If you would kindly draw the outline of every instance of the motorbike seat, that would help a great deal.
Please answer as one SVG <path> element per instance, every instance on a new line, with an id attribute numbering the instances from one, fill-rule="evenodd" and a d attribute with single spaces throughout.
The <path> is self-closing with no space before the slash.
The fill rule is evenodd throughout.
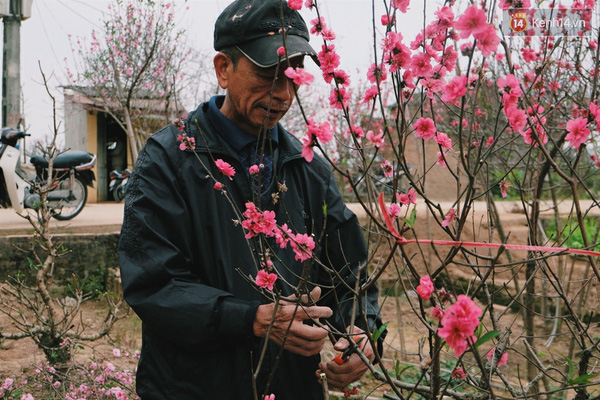
<path id="1" fill-rule="evenodd" d="M 57 156 L 54 161 L 53 168 L 70 168 L 84 164 L 90 163 L 94 158 L 88 152 L 76 150 L 69 150 Z M 48 160 L 44 157 L 40 155 L 35 155 L 30 158 L 30 163 L 37 167 L 48 167 Z"/>

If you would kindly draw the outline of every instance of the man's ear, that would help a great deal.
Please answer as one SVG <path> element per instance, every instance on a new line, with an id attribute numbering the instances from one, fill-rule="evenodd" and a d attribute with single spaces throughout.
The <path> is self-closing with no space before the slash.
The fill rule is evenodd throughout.
<path id="1" fill-rule="evenodd" d="M 227 89 L 228 85 L 229 78 L 229 74 L 233 66 L 231 60 L 228 56 L 223 53 L 219 52 L 214 58 L 213 62 L 216 75 L 219 85 L 223 89 Z"/>

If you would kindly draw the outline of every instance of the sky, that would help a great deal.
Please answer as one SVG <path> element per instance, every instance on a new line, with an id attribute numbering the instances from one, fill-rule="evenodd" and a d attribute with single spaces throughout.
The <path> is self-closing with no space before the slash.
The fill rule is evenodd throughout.
<path id="1" fill-rule="evenodd" d="M 111 2 L 104 0 L 33 0 L 32 17 L 22 22 L 21 29 L 21 81 L 24 101 L 23 112 L 28 130 L 34 137 L 49 135 L 53 132 L 53 109 L 52 102 L 44 87 L 40 68 L 47 77 L 51 91 L 57 102 L 57 118 L 59 123 L 63 120 L 62 93 L 60 86 L 68 83 L 67 66 L 74 66 L 69 36 L 89 39 L 93 29 L 101 30 L 102 16 Z M 341 56 L 342 66 L 349 72 L 356 75 L 358 70 L 363 74 L 372 62 L 373 35 L 372 30 L 372 2 L 368 0 L 320 0 L 321 12 L 327 23 L 337 34 L 336 49 Z M 176 19 L 178 27 L 184 29 L 191 44 L 198 50 L 212 50 L 213 27 L 218 14 L 229 4 L 230 0 L 176 0 Z M 398 21 L 406 38 L 413 38 L 423 22 L 423 9 L 415 7 L 406 14 L 398 14 Z M 307 23 L 317 15 L 312 11 L 304 10 L 303 15 Z M 383 9 L 376 11 L 376 25 L 381 30 L 379 19 Z M 312 38 L 311 42 L 318 51 L 318 39 Z M 429 14 L 433 13 L 433 6 L 430 6 Z M 375 1 L 380 8 L 382 1 Z"/>

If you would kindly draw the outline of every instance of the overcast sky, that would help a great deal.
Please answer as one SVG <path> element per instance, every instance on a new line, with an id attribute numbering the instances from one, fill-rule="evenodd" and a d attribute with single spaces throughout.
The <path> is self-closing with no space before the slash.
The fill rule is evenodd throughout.
<path id="1" fill-rule="evenodd" d="M 63 117 L 62 105 L 62 91 L 59 86 L 68 82 L 66 71 L 67 62 L 73 67 L 73 61 L 68 36 L 89 38 L 92 29 L 101 30 L 102 13 L 106 12 L 109 1 L 103 0 L 33 0 L 32 17 L 22 22 L 21 31 L 21 82 L 24 94 L 24 113 L 29 131 L 35 136 L 46 135 L 52 133 L 52 108 L 51 101 L 43 87 L 38 61 L 46 75 L 50 78 L 52 92 L 56 97 L 60 107 L 58 119 L 62 121 Z M 336 48 L 341 57 L 343 67 L 349 72 L 359 69 L 365 71 L 372 61 L 372 2 L 368 0 L 320 0 L 321 11 L 328 24 L 337 33 Z M 214 22 L 219 13 L 229 4 L 229 0 L 176 0 L 176 20 L 179 27 L 185 29 L 191 44 L 198 50 L 212 49 L 212 38 Z M 405 37 L 412 40 L 423 21 L 423 9 L 416 9 L 418 2 L 420 8 L 423 2 L 412 1 L 414 5 L 408 14 L 399 14 L 399 22 L 404 28 Z M 313 12 L 307 10 L 302 13 L 307 21 L 316 17 Z M 376 24 L 380 28 L 379 16 L 383 13 L 379 9 L 376 13 Z M 432 14 L 434 2 L 428 2 Z M 314 47 L 318 49 L 318 42 L 313 38 Z M 377 7 L 381 7 L 381 1 L 376 1 Z"/>

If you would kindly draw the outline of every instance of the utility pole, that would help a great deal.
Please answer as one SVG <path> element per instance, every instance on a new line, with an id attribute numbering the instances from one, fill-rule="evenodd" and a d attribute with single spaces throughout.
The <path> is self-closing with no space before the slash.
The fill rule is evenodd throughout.
<path id="1" fill-rule="evenodd" d="M 20 33 L 21 21 L 30 17 L 31 13 L 31 7 L 33 0 L 0 0 L 0 16 L 2 16 L 4 29 L 3 44 L 2 92 L 2 126 L 7 127 L 18 128 L 21 118 L 21 90 L 20 67 Z"/>

